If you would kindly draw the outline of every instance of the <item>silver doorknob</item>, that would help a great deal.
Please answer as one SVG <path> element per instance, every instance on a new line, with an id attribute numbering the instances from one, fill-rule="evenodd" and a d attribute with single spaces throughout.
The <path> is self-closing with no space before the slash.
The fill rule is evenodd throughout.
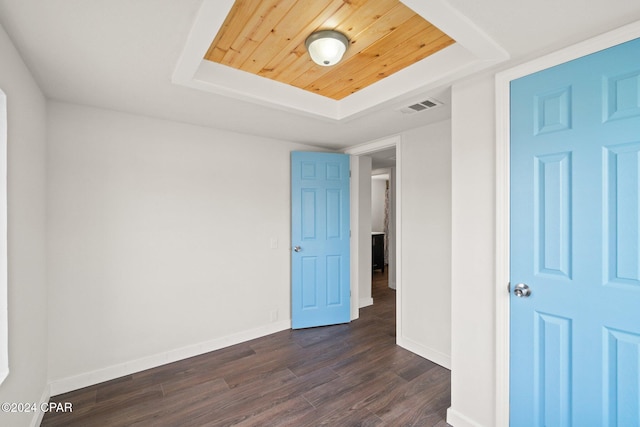
<path id="1" fill-rule="evenodd" d="M 520 297 L 529 297 L 531 294 L 531 290 L 528 285 L 523 283 L 520 283 L 515 286 L 514 291 L 515 296 Z"/>
<path id="2" fill-rule="evenodd" d="M 295 246 L 294 249 L 295 252 L 299 252 L 301 251 L 301 247 L 299 246 Z"/>

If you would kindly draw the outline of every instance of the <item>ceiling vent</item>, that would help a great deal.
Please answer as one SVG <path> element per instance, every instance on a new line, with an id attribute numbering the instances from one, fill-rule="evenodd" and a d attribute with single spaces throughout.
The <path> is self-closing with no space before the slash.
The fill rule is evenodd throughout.
<path id="1" fill-rule="evenodd" d="M 397 108 L 395 109 L 405 114 L 412 114 L 423 111 L 426 111 L 443 105 L 443 103 L 435 99 L 431 98 L 427 98 L 426 100 Z"/>

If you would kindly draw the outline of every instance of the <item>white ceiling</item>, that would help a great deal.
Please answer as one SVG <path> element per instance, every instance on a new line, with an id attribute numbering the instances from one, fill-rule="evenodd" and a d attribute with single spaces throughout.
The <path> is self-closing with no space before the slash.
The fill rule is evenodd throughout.
<path id="1" fill-rule="evenodd" d="M 411 90 L 401 92 L 399 97 L 384 99 L 347 118 L 328 118 L 265 102 L 258 102 L 246 96 L 234 97 L 234 88 L 223 94 L 175 84 L 172 80 L 199 12 L 211 0 L 57 0 L 0 0 L 0 21 L 20 52 L 46 96 L 52 99 L 94 106 L 333 148 L 341 148 L 377 139 L 432 122 L 450 117 L 450 84 L 461 74 L 426 82 L 416 81 Z M 432 3 L 444 7 L 461 22 L 468 23 L 472 32 L 483 34 L 509 54 L 512 63 L 566 46 L 640 19 L 640 0 L 486 0 L 480 2 L 476 0 L 406 0 L 421 10 Z M 407 116 L 395 110 L 398 106 L 419 101 L 427 95 L 444 102 L 447 106 Z"/>
<path id="2" fill-rule="evenodd" d="M 396 165 L 396 151 L 395 147 L 392 147 L 379 151 L 367 154 L 368 157 L 372 158 L 372 171 L 379 169 L 388 168 Z"/>

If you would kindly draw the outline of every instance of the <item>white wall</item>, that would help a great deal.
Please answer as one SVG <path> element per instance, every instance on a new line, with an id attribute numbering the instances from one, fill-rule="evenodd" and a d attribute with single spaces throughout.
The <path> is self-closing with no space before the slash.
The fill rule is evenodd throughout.
<path id="1" fill-rule="evenodd" d="M 374 303 L 371 297 L 371 209 L 360 209 L 371 202 L 371 157 L 363 156 L 353 156 L 351 164 L 352 168 L 351 172 L 352 188 L 358 188 L 352 195 L 351 209 L 353 210 L 352 218 L 357 218 L 358 224 L 357 230 L 351 225 L 351 237 L 352 245 L 358 245 L 356 249 L 358 254 L 356 267 L 357 271 L 352 276 L 354 283 L 358 284 L 358 308 L 366 307 Z"/>
<path id="2" fill-rule="evenodd" d="M 49 104 L 50 141 L 48 178 L 50 286 L 49 290 L 50 378 L 54 394 L 290 327 L 290 150 L 311 147 L 110 111 L 53 102 Z M 270 247 L 277 239 L 277 248 Z"/>
<path id="3" fill-rule="evenodd" d="M 8 133 L 8 257 L 9 375 L 0 387 L 0 402 L 37 402 L 48 399 L 46 383 L 47 354 L 46 299 L 45 214 L 46 104 L 43 96 L 4 30 L 0 26 L 0 90 L 4 91 L 7 97 Z M 9 426 L 28 425 L 42 414 L 0 412 L 0 425 Z"/>
<path id="4" fill-rule="evenodd" d="M 401 249 L 401 281 L 398 295 L 402 304 L 398 344 L 446 367 L 450 366 L 451 328 L 451 132 L 451 121 L 444 121 L 431 125 L 422 127 L 402 134 L 401 151 L 401 211 L 399 221 L 402 228 Z"/>
<path id="5" fill-rule="evenodd" d="M 396 289 L 397 269 L 396 270 L 397 257 L 396 244 L 397 240 L 396 231 L 396 214 L 397 216 L 396 207 L 397 200 L 396 193 L 396 167 L 391 167 L 389 170 L 389 184 L 390 188 L 389 195 L 389 202 L 390 206 L 389 217 L 388 256 L 388 284 L 391 289 Z"/>
<path id="6" fill-rule="evenodd" d="M 384 232 L 384 209 L 385 205 L 386 179 L 380 178 L 375 176 L 371 178 L 371 232 Z"/>
<path id="7" fill-rule="evenodd" d="M 493 77 L 486 78 L 454 85 L 452 95 L 452 142 L 452 309 L 452 404 L 448 414 L 448 422 L 456 427 L 475 426 L 491 427 L 495 425 L 495 292 L 495 135 L 494 88 Z M 478 108 L 479 98 L 488 108 Z"/>

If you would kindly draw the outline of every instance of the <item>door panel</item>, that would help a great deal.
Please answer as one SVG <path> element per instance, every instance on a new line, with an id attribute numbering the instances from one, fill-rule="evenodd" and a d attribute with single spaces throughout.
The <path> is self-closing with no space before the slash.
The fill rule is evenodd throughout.
<path id="1" fill-rule="evenodd" d="M 640 59 L 640 40 L 635 40 L 513 81 L 511 85 L 511 284 L 526 283 L 531 289 L 530 297 L 511 296 L 511 356 L 510 360 L 511 426 L 640 426 Z"/>
<path id="2" fill-rule="evenodd" d="M 292 251 L 292 328 L 302 328 L 350 322 L 350 199 L 349 156 L 341 154 L 305 152 L 292 152 L 292 247 L 300 249 Z"/>

